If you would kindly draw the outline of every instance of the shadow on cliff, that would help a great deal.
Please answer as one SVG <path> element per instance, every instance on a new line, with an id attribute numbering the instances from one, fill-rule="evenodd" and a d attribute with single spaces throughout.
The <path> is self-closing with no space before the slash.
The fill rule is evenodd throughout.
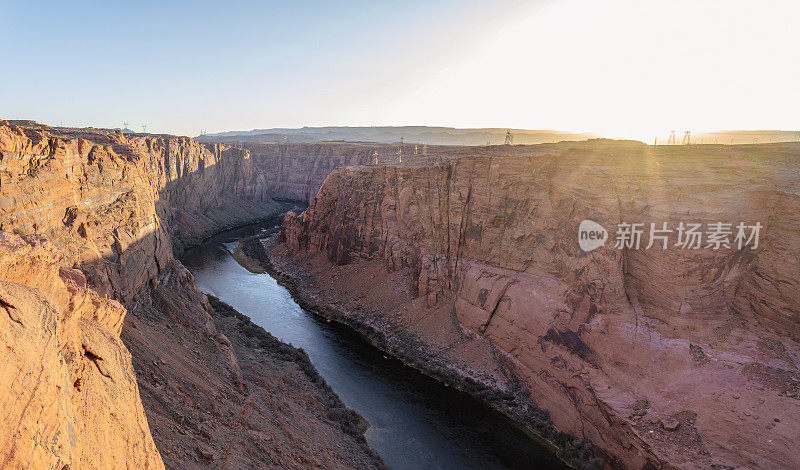
<path id="1" fill-rule="evenodd" d="M 147 285 L 153 286 L 163 275 L 173 269 L 174 262 L 190 248 L 199 244 L 209 236 L 234 227 L 274 218 L 295 207 L 294 201 L 272 199 L 265 178 L 266 169 L 254 167 L 248 157 L 235 160 L 220 158 L 215 165 L 205 166 L 201 163 L 196 171 L 168 168 L 172 163 L 165 154 L 163 172 L 169 180 L 159 188 L 155 200 L 150 200 L 144 191 L 133 190 L 118 196 L 116 201 L 101 213 L 73 214 L 75 207 L 67 208 L 63 223 L 103 255 L 78 263 L 90 284 L 101 293 L 130 305 Z"/>
<path id="2" fill-rule="evenodd" d="M 178 260 L 187 250 L 213 235 L 234 227 L 272 219 L 295 207 L 295 202 L 271 199 L 264 175 L 266 169 L 252 167 L 252 161 L 239 160 L 219 158 L 215 165 L 201 166 L 195 171 L 159 169 L 168 181 L 160 186 L 155 196 L 148 189 L 114 193 L 116 201 L 98 211 L 80 212 L 75 206 L 67 208 L 62 222 L 69 232 L 67 236 L 81 238 L 83 245 L 77 249 L 104 254 L 94 257 L 86 256 L 76 264 L 85 274 L 88 282 L 100 295 L 119 300 L 128 309 L 121 336 L 132 357 L 137 385 L 153 438 L 167 468 L 212 467 L 232 444 L 231 437 L 239 434 L 229 425 L 213 425 L 230 414 L 247 415 L 241 419 L 256 429 L 271 425 L 258 411 L 240 409 L 241 403 L 247 401 L 249 382 L 229 339 L 215 324 L 215 313 L 204 294 L 197 289 L 191 274 Z M 262 443 L 246 441 L 238 458 L 253 460 L 240 463 L 244 466 L 274 460 Z M 165 155 L 154 160 L 167 167 L 175 162 Z M 368 456 L 366 444 L 360 449 Z"/>

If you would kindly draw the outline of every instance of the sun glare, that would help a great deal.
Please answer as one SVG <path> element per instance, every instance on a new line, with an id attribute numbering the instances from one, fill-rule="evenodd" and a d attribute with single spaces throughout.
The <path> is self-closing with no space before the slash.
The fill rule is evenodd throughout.
<path id="1" fill-rule="evenodd" d="M 793 59 L 799 34 L 788 23 L 800 15 L 800 5 L 787 2 L 665 2 L 662 8 L 654 9 L 652 3 L 627 1 L 603 2 L 571 0 L 533 5 L 496 32 L 465 59 L 440 66 L 430 79 L 395 102 L 396 113 L 410 123 L 413 112 L 423 106 L 430 123 L 448 122 L 457 127 L 481 127 L 495 124 L 523 128 L 598 132 L 609 137 L 634 138 L 648 142 L 666 137 L 671 130 L 695 132 L 728 129 L 788 129 L 796 127 L 795 110 L 800 103 L 800 93 L 796 84 L 800 76 L 800 61 Z"/>

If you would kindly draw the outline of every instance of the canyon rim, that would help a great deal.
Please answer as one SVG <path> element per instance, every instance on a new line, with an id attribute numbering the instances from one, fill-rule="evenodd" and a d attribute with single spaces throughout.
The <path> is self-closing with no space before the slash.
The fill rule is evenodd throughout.
<path id="1" fill-rule="evenodd" d="M 7 39 L 0 62 L 0 223 L 0 470 L 241 470 L 796 470 L 800 465 L 800 65 L 797 59 L 799 1 L 631 0 L 258 1 L 0 2 L 0 24 Z"/>
<path id="2" fill-rule="evenodd" d="M 353 328 L 382 350 L 494 407 L 573 467 L 678 468 L 790 468 L 796 456 L 798 412 L 798 227 L 798 144 L 653 148 L 636 142 L 596 141 L 505 147 L 436 146 L 398 162 L 394 146 L 379 144 L 204 144 L 188 138 L 49 127 L 31 122 L 1 122 L 4 338 L 3 409 L 15 425 L 2 435 L 4 467 L 112 468 L 121 460 L 141 468 L 236 467 L 272 462 L 283 467 L 380 468 L 383 464 L 355 429 L 358 420 L 325 385 L 304 358 L 267 337 L 247 335 L 249 320 L 200 292 L 176 256 L 222 229 L 277 216 L 295 207 L 285 200 L 308 201 L 307 209 L 287 212 L 278 234 L 246 239 L 242 254 L 285 282 L 303 307 Z M 613 230 L 622 221 L 715 222 L 719 219 L 763 223 L 757 249 L 614 248 Z M 589 253 L 579 248 L 577 228 L 584 218 L 612 229 L 605 244 Z M 281 419 L 270 415 L 270 405 L 293 410 Z"/>

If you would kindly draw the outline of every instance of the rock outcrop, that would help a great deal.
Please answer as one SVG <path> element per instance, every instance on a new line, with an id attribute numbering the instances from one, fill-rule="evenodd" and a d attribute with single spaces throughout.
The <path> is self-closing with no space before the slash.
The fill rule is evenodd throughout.
<path id="1" fill-rule="evenodd" d="M 138 468 L 161 467 L 186 468 L 279 466 L 302 469 L 304 463 L 328 468 L 379 467 L 380 463 L 362 441 L 342 430 L 338 421 L 326 417 L 327 392 L 313 392 L 321 385 L 286 366 L 280 366 L 285 376 L 270 370 L 277 379 L 296 384 L 305 401 L 272 421 L 267 411 L 251 403 L 279 389 L 283 395 L 292 395 L 291 385 L 272 385 L 257 376 L 268 377 L 263 362 L 277 361 L 268 353 L 240 347 L 220 330 L 206 297 L 196 289 L 191 275 L 174 257 L 204 238 L 225 228 L 272 217 L 287 209 L 271 199 L 265 179 L 272 169 L 257 166 L 247 150 L 220 144 L 202 144 L 186 137 L 123 134 L 109 130 L 52 128 L 31 122 L 15 124 L 0 120 L 0 231 L 27 235 L 26 240 L 46 238 L 52 255 L 46 276 L 25 272 L 31 248 L 13 240 L 4 261 L 20 270 L 0 271 L 5 294 L 4 358 L 0 408 L 13 418 L 0 435 L 0 462 L 102 469 L 119 461 Z M 327 437 L 318 442 L 298 437 L 316 435 Z M 66 292 L 57 281 L 60 267 Z M 32 289 L 42 290 L 40 303 Z"/>
<path id="2" fill-rule="evenodd" d="M 416 350 L 417 366 L 438 371 L 443 367 L 500 391 L 510 386 L 509 373 L 521 380 L 534 402 L 549 411 L 556 428 L 593 443 L 600 456 L 629 468 L 658 465 L 692 468 L 791 468 L 800 456 L 796 444 L 800 438 L 800 304 L 800 145 L 792 143 L 748 146 L 649 147 L 639 143 L 598 141 L 514 148 L 514 156 L 491 155 L 455 156 L 456 150 L 433 166 L 371 166 L 335 169 L 304 213 L 285 216 L 281 243 L 270 251 L 276 268 L 298 279 L 310 298 L 349 321 L 380 330 L 391 349 Z M 680 223 L 700 223 L 704 233 L 716 222 L 762 224 L 758 248 L 690 248 L 675 247 L 677 232 L 664 250 L 659 239 L 648 250 L 650 222 L 676 230 Z M 589 253 L 578 248 L 578 225 L 588 218 L 611 231 L 607 244 Z M 619 223 L 645 223 L 641 248 L 613 248 Z"/>
<path id="3" fill-rule="evenodd" d="M 141 402 L 130 355 L 119 337 L 126 311 L 119 302 L 101 297 L 88 287 L 81 270 L 61 268 L 63 254 L 51 244 L 35 236 L 20 237 L 0 231 L 0 382 L 0 412 L 4 418 L 3 431 L 0 435 L 0 468 L 117 468 L 115 463 L 124 462 L 129 468 L 158 469 L 164 466 L 152 438 Z"/>

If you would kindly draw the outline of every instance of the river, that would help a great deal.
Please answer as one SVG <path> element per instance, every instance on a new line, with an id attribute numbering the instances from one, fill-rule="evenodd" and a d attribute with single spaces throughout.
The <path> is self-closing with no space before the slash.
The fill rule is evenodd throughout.
<path id="1" fill-rule="evenodd" d="M 535 444 L 497 412 L 474 399 L 424 375 L 378 350 L 347 328 L 305 311 L 293 300 L 289 292 L 268 274 L 253 274 L 240 265 L 231 255 L 240 238 L 274 228 L 275 221 L 229 230 L 210 239 L 184 256 L 183 262 L 193 274 L 200 289 L 219 298 L 251 318 L 253 322 L 283 341 L 304 349 L 319 372 L 346 404 L 367 419 L 371 425 L 365 434 L 368 444 L 377 451 L 391 469 L 482 469 L 560 468 L 553 457 Z"/>

